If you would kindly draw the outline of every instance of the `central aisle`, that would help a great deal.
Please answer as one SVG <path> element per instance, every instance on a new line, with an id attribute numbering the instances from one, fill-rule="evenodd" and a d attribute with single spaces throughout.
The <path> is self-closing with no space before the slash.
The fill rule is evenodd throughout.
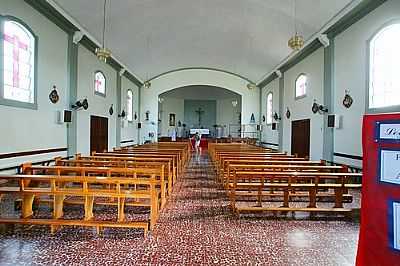
<path id="1" fill-rule="evenodd" d="M 54 236 L 50 235 L 48 227 L 18 227 L 15 232 L 0 236 L 0 265 L 25 265 L 29 264 L 62 265 L 80 264 L 105 265 L 206 265 L 214 264 L 227 265 L 354 265 L 358 234 L 358 223 L 343 221 L 314 221 L 278 220 L 262 218 L 244 219 L 236 219 L 230 212 L 226 195 L 215 181 L 215 175 L 208 154 L 204 153 L 200 156 L 194 155 L 183 177 L 178 181 L 170 198 L 151 236 L 144 239 L 141 231 L 131 230 L 106 229 L 103 236 L 97 236 L 93 230 L 77 228 L 64 228 Z"/>

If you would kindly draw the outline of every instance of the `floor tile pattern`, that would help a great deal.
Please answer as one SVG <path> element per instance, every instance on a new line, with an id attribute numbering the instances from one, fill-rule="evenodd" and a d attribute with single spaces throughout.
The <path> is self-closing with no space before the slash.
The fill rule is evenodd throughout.
<path id="1" fill-rule="evenodd" d="M 140 230 L 126 229 L 105 229 L 103 236 L 97 236 L 94 229 L 65 227 L 53 236 L 47 226 L 18 226 L 0 235 L 0 265 L 322 265 L 354 265 L 359 227 L 357 221 L 322 219 L 316 220 L 297 218 L 279 218 L 272 216 L 237 218 L 232 215 L 224 192 L 214 181 L 215 177 L 207 153 L 200 156 L 194 156 L 182 179 L 174 186 L 174 192 L 161 215 L 154 231 L 145 238 Z M 109 208 L 101 207 L 95 210 L 101 220 L 116 216 L 115 211 Z M 11 212 L 12 201 L 5 199 L 0 206 L 0 212 Z M 82 214 L 82 208 L 76 206 L 68 208 L 67 212 L 78 216 Z M 37 215 L 46 215 L 46 207 L 41 207 Z M 139 213 L 145 217 L 147 213 Z"/>

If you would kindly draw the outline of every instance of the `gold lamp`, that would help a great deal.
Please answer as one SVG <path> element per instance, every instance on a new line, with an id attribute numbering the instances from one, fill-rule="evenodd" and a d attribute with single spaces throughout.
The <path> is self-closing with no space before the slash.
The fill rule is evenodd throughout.
<path id="1" fill-rule="evenodd" d="M 103 18 L 103 22 L 102 41 L 102 47 L 96 48 L 95 53 L 99 60 L 104 61 L 102 62 L 107 62 L 107 59 L 111 57 L 111 52 L 109 49 L 105 48 L 105 40 L 106 22 L 106 12 L 107 0 L 104 0 Z"/>
<path id="2" fill-rule="evenodd" d="M 304 45 L 304 41 L 303 37 L 296 32 L 294 36 L 288 40 L 288 45 L 291 49 L 295 51 L 299 51 Z"/>
<path id="3" fill-rule="evenodd" d="M 295 35 L 290 38 L 288 42 L 288 46 L 293 50 L 295 51 L 299 51 L 304 45 L 304 38 L 300 35 L 298 34 L 296 22 L 296 0 L 292 0 L 294 1 L 294 21 Z"/>

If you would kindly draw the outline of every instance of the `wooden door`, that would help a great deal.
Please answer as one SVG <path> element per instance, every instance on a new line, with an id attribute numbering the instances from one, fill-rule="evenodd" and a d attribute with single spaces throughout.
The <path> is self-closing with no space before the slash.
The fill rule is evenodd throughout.
<path id="1" fill-rule="evenodd" d="M 302 120 L 292 121 L 292 129 L 291 148 L 291 152 L 293 155 L 297 153 L 298 157 L 309 158 L 310 150 L 310 119 L 304 119 L 306 120 Z"/>
<path id="2" fill-rule="evenodd" d="M 90 152 L 96 151 L 97 152 L 103 152 L 104 150 L 108 150 L 108 118 L 95 116 L 91 116 L 90 133 Z"/>

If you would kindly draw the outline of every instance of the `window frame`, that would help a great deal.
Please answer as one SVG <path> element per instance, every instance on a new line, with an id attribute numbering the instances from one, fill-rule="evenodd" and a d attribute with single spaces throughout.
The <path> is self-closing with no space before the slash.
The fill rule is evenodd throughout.
<path id="1" fill-rule="evenodd" d="M 370 114 L 389 113 L 396 112 L 400 112 L 400 104 L 391 106 L 379 107 L 370 107 L 370 83 L 371 77 L 370 73 L 371 61 L 371 48 L 372 42 L 378 34 L 379 34 L 388 27 L 393 26 L 391 25 L 399 24 L 400 26 L 400 19 L 396 19 L 388 22 L 380 26 L 372 35 L 367 41 L 366 50 L 366 80 L 365 107 L 365 113 Z"/>
<path id="2" fill-rule="evenodd" d="M 274 92 L 270 91 L 267 93 L 266 100 L 266 125 L 272 125 L 273 121 L 273 93 Z M 268 121 L 268 105 L 269 103 L 268 98 L 270 94 L 271 96 L 271 105 L 270 124 Z"/>
<path id="3" fill-rule="evenodd" d="M 105 98 L 106 98 L 107 88 L 107 78 L 103 71 L 99 70 L 95 70 L 93 76 L 93 90 L 95 95 L 101 96 Z M 101 73 L 104 78 L 105 83 L 104 86 L 104 93 L 96 91 L 96 75 L 97 73 Z"/>
<path id="4" fill-rule="evenodd" d="M 300 73 L 296 78 L 294 82 L 294 92 L 295 100 L 297 100 L 307 97 L 308 88 L 307 84 L 308 86 L 308 75 L 304 73 Z M 305 94 L 298 96 L 296 95 L 297 89 L 297 83 L 298 79 L 302 76 L 305 76 L 306 78 L 306 87 Z"/>
<path id="5" fill-rule="evenodd" d="M 130 109 L 132 116 L 132 120 L 129 120 L 128 116 L 128 112 L 127 115 L 127 119 L 128 123 L 133 123 L 134 119 L 133 104 L 133 91 L 132 89 L 128 89 L 126 93 L 127 98 L 126 99 L 127 111 L 127 113 L 129 108 L 128 103 L 128 95 L 130 91 L 131 93 L 131 97 L 132 95 L 131 102 L 132 102 L 131 111 Z"/>
<path id="6" fill-rule="evenodd" d="M 33 65 L 34 69 L 33 74 L 33 91 L 34 95 L 33 99 L 33 103 L 24 102 L 16 100 L 4 98 L 4 70 L 3 72 L 4 64 L 4 57 L 0 56 L 0 67 L 1 71 L 0 76 L 0 105 L 21 108 L 37 110 L 38 108 L 38 50 L 38 46 L 39 38 L 34 32 L 31 27 L 22 20 L 16 17 L 8 15 L 0 15 L 0 55 L 4 54 L 3 53 L 4 47 L 3 43 L 3 39 L 4 25 L 5 21 L 14 21 L 22 26 L 31 34 L 34 39 L 34 46 Z"/>

